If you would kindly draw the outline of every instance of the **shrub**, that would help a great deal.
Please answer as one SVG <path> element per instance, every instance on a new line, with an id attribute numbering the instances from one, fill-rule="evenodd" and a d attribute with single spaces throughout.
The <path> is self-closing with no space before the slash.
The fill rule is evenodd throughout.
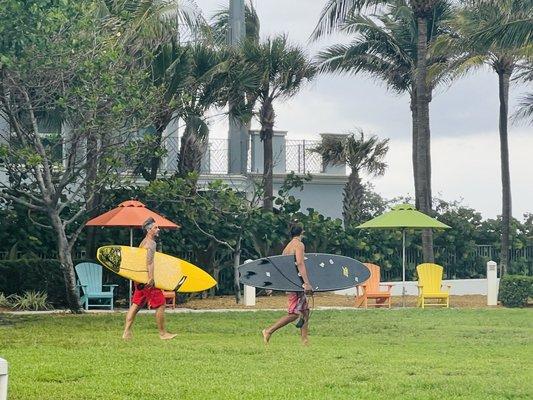
<path id="1" fill-rule="evenodd" d="M 533 290 L 533 277 L 516 275 L 506 275 L 500 280 L 499 293 L 499 298 L 502 304 L 507 307 L 523 307 L 527 304 L 528 298 L 531 294 Z"/>
<path id="2" fill-rule="evenodd" d="M 27 291 L 20 295 L 12 295 L 14 309 L 15 308 L 22 311 L 38 311 L 47 310 L 52 308 L 48 301 L 48 297 L 46 293 L 42 292 L 31 291 Z"/>
<path id="3" fill-rule="evenodd" d="M 57 308 L 66 307 L 66 290 L 63 275 L 60 268 L 60 264 L 58 260 L 44 259 L 20 259 L 18 260 L 0 260 L 0 293 L 4 293 L 9 299 L 11 295 L 21 295 L 25 292 L 31 291 L 38 292 L 43 292 L 47 294 L 48 302 Z M 108 271 L 104 267 L 103 283 L 115 283 L 121 285 L 115 290 L 116 298 L 122 297 L 127 298 L 127 289 L 128 281 Z M 78 260 L 74 263 L 76 264 L 87 260 Z"/>
<path id="4" fill-rule="evenodd" d="M 10 299 L 10 296 L 5 296 L 5 294 L 1 292 L 0 293 L 0 307 L 5 308 L 12 308 L 12 303 Z"/>

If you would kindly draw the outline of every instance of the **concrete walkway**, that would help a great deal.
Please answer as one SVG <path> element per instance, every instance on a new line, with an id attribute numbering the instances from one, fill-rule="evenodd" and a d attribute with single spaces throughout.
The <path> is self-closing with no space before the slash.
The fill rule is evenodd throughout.
<path id="1" fill-rule="evenodd" d="M 196 313 L 213 313 L 236 312 L 250 312 L 273 311 L 277 312 L 286 311 L 286 308 L 276 308 L 260 309 L 256 308 L 236 309 L 238 308 L 230 309 L 201 309 L 179 308 L 174 309 L 166 309 L 165 312 L 169 314 Z M 65 314 L 71 314 L 70 310 L 50 310 L 46 311 L 9 311 L 3 312 L 3 314 L 14 315 L 19 315 L 23 316 L 28 315 L 42 315 Z M 127 309 L 116 309 L 114 310 L 94 310 L 84 311 L 83 314 L 122 314 L 127 312 Z M 337 310 L 343 310 L 360 311 L 364 310 L 363 308 L 345 307 L 331 307 L 321 306 L 312 309 L 312 311 Z M 142 309 L 138 312 L 141 314 L 146 314 L 155 313 L 155 310 Z"/>

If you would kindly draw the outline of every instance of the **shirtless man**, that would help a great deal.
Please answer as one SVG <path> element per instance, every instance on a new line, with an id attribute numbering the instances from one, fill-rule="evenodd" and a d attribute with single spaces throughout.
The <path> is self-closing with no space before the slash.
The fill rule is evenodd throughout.
<path id="1" fill-rule="evenodd" d="M 264 343 L 268 344 L 271 336 L 275 331 L 300 318 L 297 324 L 301 331 L 301 340 L 304 345 L 308 345 L 308 330 L 309 308 L 306 295 L 312 291 L 312 288 L 308 278 L 304 260 L 305 247 L 301 240 L 304 232 L 302 224 L 296 223 L 291 226 L 290 234 L 292 239 L 283 251 L 282 255 L 294 255 L 297 269 L 303 280 L 303 288 L 305 292 L 287 292 L 288 298 L 288 315 L 284 316 L 271 326 L 262 331 Z"/>
<path id="2" fill-rule="evenodd" d="M 143 224 L 143 230 L 146 235 L 139 247 L 147 249 L 147 261 L 146 259 L 149 281 L 145 284 L 141 284 L 135 283 L 135 288 L 133 298 L 133 302 L 127 314 L 123 336 L 123 339 L 127 340 L 132 338 L 132 332 L 131 327 L 138 312 L 147 302 L 151 308 L 156 309 L 156 320 L 160 338 L 166 340 L 174 338 L 177 334 L 172 334 L 166 331 L 164 322 L 165 300 L 162 290 L 158 289 L 154 287 L 154 258 L 156 250 L 156 244 L 155 240 L 159 234 L 159 229 L 153 218 L 148 218 Z"/>

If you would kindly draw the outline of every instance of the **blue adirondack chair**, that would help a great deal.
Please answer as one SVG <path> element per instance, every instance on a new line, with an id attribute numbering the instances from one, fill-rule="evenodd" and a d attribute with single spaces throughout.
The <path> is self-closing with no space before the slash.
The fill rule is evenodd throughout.
<path id="1" fill-rule="evenodd" d="M 78 282 L 77 287 L 82 289 L 83 296 L 80 296 L 81 303 L 85 310 L 89 310 L 89 307 L 109 307 L 110 310 L 113 310 L 113 304 L 114 288 L 119 285 L 102 285 L 102 268 L 100 265 L 93 263 L 86 262 L 76 265 L 75 269 L 78 276 Z M 103 299 L 102 304 L 98 303 L 88 303 L 92 299 Z M 102 291 L 103 287 L 108 287 L 109 291 Z"/>

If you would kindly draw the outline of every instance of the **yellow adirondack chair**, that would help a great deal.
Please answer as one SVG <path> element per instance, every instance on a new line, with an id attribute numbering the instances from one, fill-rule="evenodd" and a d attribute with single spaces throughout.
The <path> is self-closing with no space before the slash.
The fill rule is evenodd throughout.
<path id="1" fill-rule="evenodd" d="M 443 267 L 436 264 L 428 263 L 417 265 L 417 271 L 419 279 L 418 290 L 419 291 L 418 298 L 418 306 L 424 308 L 427 306 L 442 306 L 449 307 L 449 293 L 451 286 L 449 285 L 445 285 L 448 289 L 445 291 L 442 290 L 442 286 Z M 425 299 L 437 299 L 438 303 L 427 303 Z"/>

